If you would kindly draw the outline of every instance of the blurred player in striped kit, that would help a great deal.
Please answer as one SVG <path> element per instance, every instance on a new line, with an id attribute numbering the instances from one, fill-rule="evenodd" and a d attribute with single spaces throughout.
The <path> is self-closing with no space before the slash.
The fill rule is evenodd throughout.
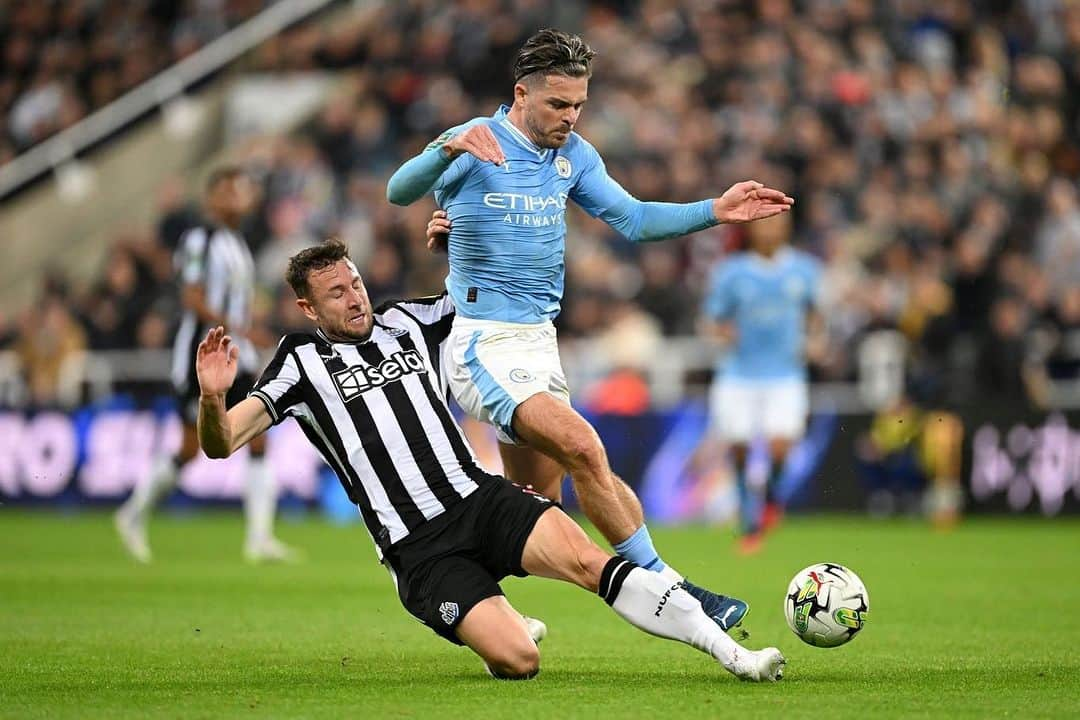
<path id="1" fill-rule="evenodd" d="M 205 207 L 207 222 L 187 230 L 180 240 L 177 261 L 184 310 L 174 346 L 172 378 L 183 423 L 182 444 L 177 454 L 158 457 L 148 478 L 137 485 L 129 499 L 118 510 L 114 520 L 123 545 L 134 558 L 145 563 L 153 559 L 147 536 L 148 518 L 157 504 L 175 487 L 181 467 L 196 456 L 198 445 L 196 429 L 199 389 L 194 367 L 197 345 L 211 327 L 225 326 L 236 340 L 241 371 L 226 400 L 229 407 L 242 400 L 253 386 L 258 365 L 251 319 L 255 277 L 253 257 L 239 229 L 255 203 L 256 190 L 250 178 L 238 167 L 226 166 L 213 171 L 206 184 Z M 266 442 L 264 436 L 250 445 L 244 501 L 247 530 L 243 550 L 245 558 L 252 562 L 287 560 L 296 554 L 272 535 L 277 496 L 276 480 L 265 456 Z"/>

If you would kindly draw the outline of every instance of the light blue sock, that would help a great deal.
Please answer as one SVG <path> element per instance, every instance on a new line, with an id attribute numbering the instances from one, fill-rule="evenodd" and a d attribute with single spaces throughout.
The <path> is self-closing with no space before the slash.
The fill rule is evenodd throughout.
<path id="1" fill-rule="evenodd" d="M 667 566 L 660 558 L 654 547 L 650 534 L 646 526 L 642 526 L 625 540 L 613 546 L 616 553 L 644 569 L 658 573 L 663 571 Z"/>
<path id="2" fill-rule="evenodd" d="M 736 472 L 736 480 L 739 496 L 740 529 L 745 536 L 757 532 L 760 528 L 761 517 L 763 510 L 763 503 L 758 493 L 750 487 L 746 468 Z"/>

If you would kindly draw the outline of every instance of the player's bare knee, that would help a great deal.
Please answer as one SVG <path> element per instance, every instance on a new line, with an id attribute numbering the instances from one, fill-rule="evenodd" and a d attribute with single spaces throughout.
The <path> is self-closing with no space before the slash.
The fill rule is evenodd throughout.
<path id="1" fill-rule="evenodd" d="M 539 673 L 540 665 L 540 653 L 536 645 L 531 642 L 503 652 L 498 657 L 486 661 L 491 672 L 497 679 L 512 680 L 525 680 L 533 678 Z"/>

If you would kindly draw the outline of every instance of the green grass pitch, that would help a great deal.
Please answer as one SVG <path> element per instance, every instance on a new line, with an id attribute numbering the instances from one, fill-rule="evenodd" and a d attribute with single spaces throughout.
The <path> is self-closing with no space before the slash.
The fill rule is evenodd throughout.
<path id="1" fill-rule="evenodd" d="M 786 677 L 779 685 L 740 684 L 709 658 L 687 647 L 644 635 L 623 623 L 599 599 L 573 587 L 540 579 L 508 580 L 503 587 L 517 608 L 549 624 L 540 677 L 528 683 L 491 681 L 471 653 L 444 642 L 403 612 L 363 529 L 307 520 L 281 522 L 281 536 L 308 552 L 308 562 L 293 566 L 247 567 L 239 557 L 241 522 L 236 513 L 159 517 L 151 528 L 157 562 L 140 568 L 121 554 L 107 514 L 28 513 L 2 508 L 0 515 L 0 717 L 205 717 L 512 718 L 863 717 L 1077 717 L 1080 712 L 1080 527 L 1076 520 L 969 520 L 951 533 L 936 533 L 913 521 L 878 523 L 846 517 L 795 518 L 782 527 L 757 558 L 736 557 L 728 531 L 699 527 L 653 530 L 657 545 L 669 560 L 699 583 L 749 600 L 750 646 L 779 645 L 789 659 Z M 862 576 L 871 594 L 870 622 L 850 645 L 828 650 L 804 646 L 786 627 L 780 607 L 787 582 L 797 570 L 817 560 L 848 564 Z"/>

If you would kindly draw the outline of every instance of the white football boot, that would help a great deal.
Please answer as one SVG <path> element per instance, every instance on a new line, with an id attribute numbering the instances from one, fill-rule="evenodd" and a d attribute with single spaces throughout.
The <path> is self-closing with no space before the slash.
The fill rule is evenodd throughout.
<path id="1" fill-rule="evenodd" d="M 301 562 L 304 558 L 304 554 L 275 538 L 271 537 L 260 540 L 245 542 L 243 554 L 245 561 L 251 564 L 274 563 L 294 563 Z"/>
<path id="2" fill-rule="evenodd" d="M 114 525 L 124 548 L 132 558 L 143 564 L 149 564 L 152 560 L 152 553 L 148 542 L 146 524 L 137 516 L 137 512 L 131 509 L 125 503 L 114 513 Z"/>
<path id="3" fill-rule="evenodd" d="M 733 660 L 732 667 L 726 668 L 741 680 L 753 682 L 775 682 L 782 679 L 786 660 L 779 650 L 773 647 L 769 647 L 759 651 L 738 651 Z"/>
<path id="4" fill-rule="evenodd" d="M 531 637 L 538 646 L 546 636 L 548 631 L 545 623 L 538 619 L 527 616 L 523 616 Z"/>

